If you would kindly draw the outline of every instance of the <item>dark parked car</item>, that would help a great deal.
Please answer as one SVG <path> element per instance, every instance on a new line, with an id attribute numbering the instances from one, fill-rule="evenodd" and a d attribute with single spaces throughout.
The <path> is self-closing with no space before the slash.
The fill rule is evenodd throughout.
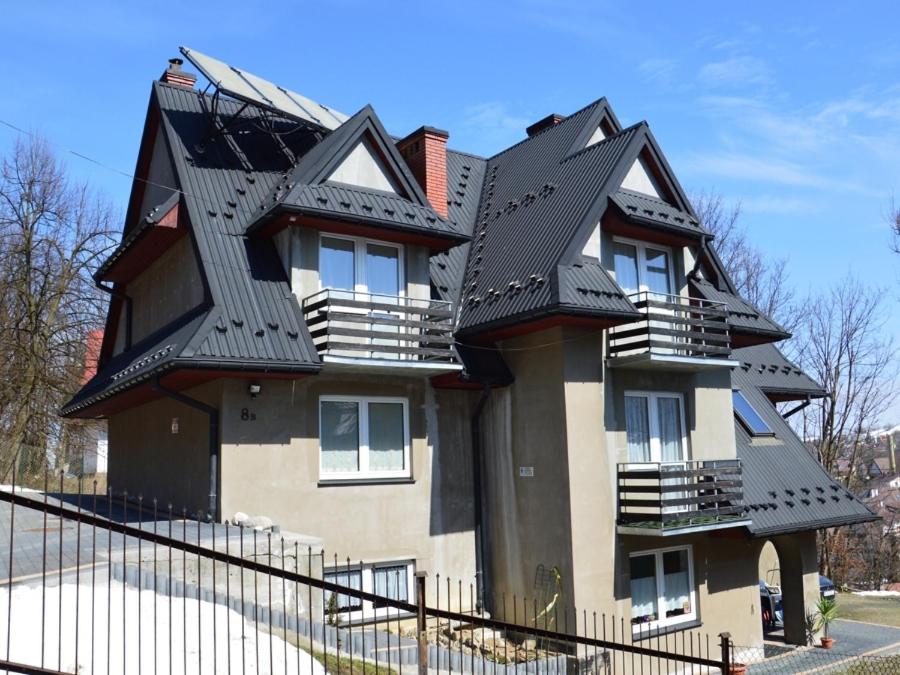
<path id="1" fill-rule="evenodd" d="M 836 589 L 834 583 L 826 577 L 819 575 L 819 579 L 820 593 L 822 598 L 828 598 L 834 600 L 836 596 Z"/>
<path id="2" fill-rule="evenodd" d="M 772 630 L 783 624 L 783 617 L 782 596 L 780 587 L 767 584 L 761 580 L 759 582 L 761 606 L 761 614 L 764 630 Z"/>

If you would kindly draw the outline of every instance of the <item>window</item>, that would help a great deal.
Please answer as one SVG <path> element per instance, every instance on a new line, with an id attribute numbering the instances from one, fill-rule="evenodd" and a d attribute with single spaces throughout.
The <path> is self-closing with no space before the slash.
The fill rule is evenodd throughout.
<path id="1" fill-rule="evenodd" d="M 357 398 L 336 396 L 320 398 L 320 476 L 326 479 L 393 478 L 410 476 L 407 399 L 380 397 Z"/>
<path id="2" fill-rule="evenodd" d="M 340 567 L 325 571 L 324 580 L 401 602 L 407 602 L 413 595 L 414 563 L 410 561 L 389 562 L 358 566 Z M 343 621 L 353 621 L 389 613 L 393 616 L 397 614 L 397 610 L 389 607 L 385 602 L 363 600 L 338 593 L 336 598 L 332 600 L 333 592 L 325 591 L 324 595 L 325 611 L 338 614 Z"/>
<path id="3" fill-rule="evenodd" d="M 625 392 L 625 415 L 626 437 L 628 449 L 628 461 L 634 463 L 659 462 L 681 462 L 686 460 L 686 439 L 682 396 L 677 393 L 643 392 Z"/>
<path id="4" fill-rule="evenodd" d="M 697 616 L 692 564 L 692 551 L 690 547 L 679 547 L 632 554 L 630 558 L 630 580 L 632 608 L 631 622 L 634 633 L 641 633 L 654 629 L 681 624 L 695 620 Z"/>
<path id="5" fill-rule="evenodd" d="M 402 295 L 403 285 L 402 246 L 382 242 L 322 235 L 320 242 L 320 288 L 325 289 L 343 290 L 385 295 L 394 297 Z"/>
<path id="6" fill-rule="evenodd" d="M 614 239 L 614 264 L 616 281 L 626 293 L 648 292 L 659 295 L 671 295 L 674 287 L 671 251 L 665 248 L 628 240 Z"/>
<path id="7" fill-rule="evenodd" d="M 773 431 L 746 398 L 740 390 L 733 390 L 733 406 L 735 414 L 750 434 L 754 436 L 763 435 L 773 435 Z"/>

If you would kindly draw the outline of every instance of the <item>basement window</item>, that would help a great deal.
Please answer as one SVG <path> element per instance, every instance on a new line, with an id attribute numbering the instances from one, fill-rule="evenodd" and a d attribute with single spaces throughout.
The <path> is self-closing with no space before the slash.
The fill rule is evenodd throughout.
<path id="1" fill-rule="evenodd" d="M 734 412 L 738 419 L 751 435 L 756 436 L 774 435 L 772 429 L 747 399 L 740 390 L 733 390 L 733 406 Z"/>
<path id="2" fill-rule="evenodd" d="M 631 619 L 633 634 L 638 635 L 657 629 L 695 621 L 697 617 L 696 597 L 693 578 L 692 551 L 691 546 L 686 546 L 633 553 L 630 557 Z"/>
<path id="3" fill-rule="evenodd" d="M 372 564 L 340 566 L 325 570 L 324 577 L 326 581 L 357 590 L 381 596 L 385 601 L 376 601 L 364 600 L 344 594 L 324 590 L 324 611 L 342 622 L 355 622 L 386 615 L 397 616 L 398 610 L 392 607 L 388 601 L 407 602 L 414 596 L 414 562 L 410 560 L 399 560 Z"/>
<path id="4" fill-rule="evenodd" d="M 328 480 L 393 479 L 410 477 L 408 402 L 406 398 L 374 397 L 322 396 L 320 402 L 320 478 Z"/>

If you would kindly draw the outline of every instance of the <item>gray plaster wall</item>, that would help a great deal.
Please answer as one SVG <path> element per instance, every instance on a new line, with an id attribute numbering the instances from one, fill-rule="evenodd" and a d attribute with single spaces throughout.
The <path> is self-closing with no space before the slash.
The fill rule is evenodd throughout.
<path id="1" fill-rule="evenodd" d="M 178 514 L 183 507 L 190 514 L 208 509 L 209 480 L 208 417 L 201 412 L 168 398 L 162 398 L 109 416 L 109 443 L 108 486 L 117 494 L 126 491 L 134 498 L 141 494 L 148 504 L 155 497 L 161 510 L 171 503 Z M 221 400 L 221 385 L 214 382 L 183 393 L 218 408 Z M 177 433 L 173 433 L 173 422 L 177 418 Z"/>
<path id="2" fill-rule="evenodd" d="M 323 374 L 305 379 L 263 381 L 261 394 L 253 400 L 248 396 L 246 380 L 224 380 L 221 419 L 221 493 L 222 517 L 229 518 L 236 512 L 268 516 L 283 528 L 322 538 L 328 554 L 357 561 L 415 560 L 416 568 L 469 582 L 474 578 L 474 552 L 469 415 L 474 404 L 470 392 L 434 391 L 423 378 L 382 377 L 360 374 Z M 407 397 L 409 404 L 412 480 L 390 482 L 326 484 L 319 480 L 318 404 L 321 395 L 370 395 Z M 241 419 L 245 408 L 252 419 Z"/>
<path id="3" fill-rule="evenodd" d="M 126 286 L 126 293 L 132 298 L 133 312 L 132 341 L 136 342 L 202 303 L 204 298 L 203 284 L 190 237 L 185 235 Z"/>

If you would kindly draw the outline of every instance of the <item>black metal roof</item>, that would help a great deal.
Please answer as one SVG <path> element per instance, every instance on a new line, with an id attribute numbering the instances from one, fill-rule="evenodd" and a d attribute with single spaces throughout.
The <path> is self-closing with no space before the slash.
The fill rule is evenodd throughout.
<path id="1" fill-rule="evenodd" d="M 729 313 L 729 322 L 733 331 L 756 334 L 761 335 L 776 341 L 789 338 L 791 334 L 773 320 L 751 304 L 736 294 L 725 290 L 721 290 L 707 280 L 697 279 L 691 279 L 691 285 L 701 298 L 711 301 L 724 303 Z"/>
<path id="2" fill-rule="evenodd" d="M 664 201 L 626 189 L 619 189 L 610 196 L 610 200 L 616 205 L 627 218 L 654 228 L 673 231 L 695 237 L 704 234 L 708 234 L 701 226 L 698 219 L 691 214 L 681 210 Z"/>
<path id="3" fill-rule="evenodd" d="M 820 397 L 826 395 L 824 389 L 796 365 L 786 358 L 774 344 L 761 344 L 735 350 L 732 355 L 732 359 L 739 359 L 741 363 L 740 368 L 747 372 L 752 372 L 754 384 L 768 394 L 793 395 L 800 397 Z"/>
<path id="4" fill-rule="evenodd" d="M 738 457 L 742 460 L 745 503 L 749 506 L 750 532 L 755 536 L 765 536 L 851 524 L 874 520 L 878 517 L 847 490 L 837 483 L 812 454 L 761 389 L 770 382 L 766 374 L 754 369 L 735 368 L 732 372 L 732 386 L 742 393 L 774 432 L 773 436 L 751 436 L 740 422 L 735 418 L 735 437 Z M 752 347 L 735 350 L 731 357 L 742 361 L 759 358 L 761 349 Z M 763 356 L 769 361 L 775 360 L 775 355 Z M 774 345 L 762 345 L 775 351 Z"/>

